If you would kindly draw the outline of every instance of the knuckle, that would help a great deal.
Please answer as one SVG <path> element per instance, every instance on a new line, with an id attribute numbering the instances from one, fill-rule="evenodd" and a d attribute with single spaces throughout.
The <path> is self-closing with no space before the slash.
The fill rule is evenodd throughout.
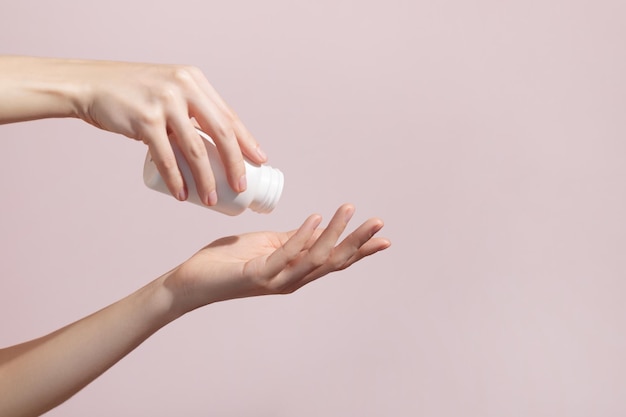
<path id="1" fill-rule="evenodd" d="M 232 109 L 228 108 L 227 107 L 224 111 L 224 115 L 231 125 L 234 125 L 240 123 L 240 120 L 238 116 Z"/>
<path id="2" fill-rule="evenodd" d="M 340 271 L 345 269 L 348 267 L 347 260 L 347 259 L 340 258 L 333 261 L 331 267 L 332 265 L 332 269 L 336 271 Z"/>
<path id="3" fill-rule="evenodd" d="M 156 106 L 152 106 L 147 108 L 137 117 L 137 121 L 141 126 L 146 127 L 151 127 L 158 126 L 162 123 L 163 119 L 163 113 L 160 108 Z"/>
<path id="4" fill-rule="evenodd" d="M 174 67 L 172 76 L 176 83 L 183 86 L 188 86 L 195 85 L 195 78 L 200 70 L 197 67 L 184 65 L 186 66 L 178 66 Z"/>
<path id="5" fill-rule="evenodd" d="M 194 159 L 201 159 L 206 158 L 207 154 L 207 150 L 205 145 L 202 140 L 192 140 L 187 144 L 188 156 Z"/>
<path id="6" fill-rule="evenodd" d="M 156 161 L 161 167 L 164 171 L 170 172 L 177 168 L 177 162 L 175 156 L 171 155 L 169 155 L 160 158 Z"/>
<path id="7" fill-rule="evenodd" d="M 300 253 L 300 248 L 290 245 L 283 245 L 281 249 L 287 259 L 292 260 L 296 259 Z"/>
<path id="8" fill-rule="evenodd" d="M 242 156 L 240 152 L 230 152 L 223 155 L 222 158 L 225 166 L 235 170 L 236 173 L 243 174 L 245 170 Z"/>
<path id="9" fill-rule="evenodd" d="M 215 135 L 219 138 L 223 140 L 234 140 L 236 136 L 232 124 L 228 123 L 222 123 L 217 124 L 213 129 Z"/>
<path id="10" fill-rule="evenodd" d="M 328 254 L 320 252 L 315 252 L 317 253 L 311 253 L 310 260 L 310 264 L 314 267 L 318 267 L 323 265 L 328 262 L 329 258 Z"/>
<path id="11" fill-rule="evenodd" d="M 160 101 L 166 105 L 170 105 L 174 103 L 178 100 L 179 94 L 178 90 L 175 86 L 171 85 L 165 85 L 159 90 L 158 95 Z"/>
<path id="12" fill-rule="evenodd" d="M 201 69 L 197 66 L 193 65 L 185 65 L 185 67 L 188 72 L 191 76 L 198 76 L 203 74 Z"/>
<path id="13" fill-rule="evenodd" d="M 186 65 L 178 65 L 173 67 L 172 74 L 174 80 L 181 82 L 186 82 L 190 80 L 192 76 L 190 70 L 190 66 Z"/>
<path id="14" fill-rule="evenodd" d="M 342 270 L 346 268 L 347 267 L 346 263 L 347 263 L 349 257 L 345 255 L 342 255 L 338 253 L 333 253 L 330 257 L 328 263 L 331 268 L 335 270 Z"/>
<path id="15" fill-rule="evenodd" d="M 236 174 L 241 175 L 245 172 L 245 168 L 240 155 L 225 155 L 223 159 L 224 159 L 224 165 L 233 169 Z"/>

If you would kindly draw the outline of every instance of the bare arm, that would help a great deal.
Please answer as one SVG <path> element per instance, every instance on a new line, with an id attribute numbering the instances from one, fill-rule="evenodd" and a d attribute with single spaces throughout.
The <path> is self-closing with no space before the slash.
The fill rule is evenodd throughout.
<path id="1" fill-rule="evenodd" d="M 143 341 L 173 318 L 167 308 L 167 295 L 161 285 L 163 279 L 159 279 L 127 297 L 83 319 L 41 338 L 15 346 L 0 350 L 0 416 L 37 416 L 62 403 L 104 372 L 136 347 Z"/>
<path id="2" fill-rule="evenodd" d="M 387 239 L 373 237 L 383 226 L 381 219 L 373 218 L 363 223 L 338 244 L 338 240 L 355 210 L 349 204 L 339 208 L 325 229 L 318 228 L 322 217 L 313 214 L 296 230 L 284 233 L 260 232 L 220 239 L 207 246 L 180 265 L 131 295 L 92 315 L 40 339 L 0 350 L 0 413 L 3 417 L 39 415 L 63 402 L 100 375 L 162 327 L 188 312 L 205 305 L 224 300 L 269 294 L 288 294 L 312 281 L 332 272 L 344 269 L 365 257 L 387 248 L 391 244 Z"/>

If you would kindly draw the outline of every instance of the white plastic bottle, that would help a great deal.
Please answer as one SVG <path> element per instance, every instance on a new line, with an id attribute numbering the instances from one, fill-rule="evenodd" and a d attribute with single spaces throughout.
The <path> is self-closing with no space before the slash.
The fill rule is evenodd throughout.
<path id="1" fill-rule="evenodd" d="M 274 209 L 278 202 L 282 193 L 284 182 L 284 176 L 281 171 L 268 165 L 257 165 L 244 158 L 246 171 L 247 189 L 241 193 L 234 192 L 227 181 L 224 167 L 214 142 L 207 134 L 198 129 L 198 133 L 204 139 L 212 169 L 215 177 L 218 200 L 217 204 L 213 206 L 207 206 L 202 203 L 198 195 L 195 182 L 190 169 L 180 150 L 172 143 L 177 162 L 188 188 L 188 201 L 204 207 L 209 208 L 228 215 L 234 216 L 240 214 L 248 208 L 259 213 L 269 213 Z M 144 183 L 150 188 L 166 194 L 171 195 L 163 179 L 157 169 L 148 152 L 145 159 L 143 175 Z"/>

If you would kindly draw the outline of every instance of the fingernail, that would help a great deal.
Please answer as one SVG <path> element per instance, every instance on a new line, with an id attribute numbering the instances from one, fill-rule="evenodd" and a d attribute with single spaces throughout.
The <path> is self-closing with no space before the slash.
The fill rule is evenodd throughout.
<path id="1" fill-rule="evenodd" d="M 246 190 L 247 184 L 246 176 L 244 175 L 242 175 L 239 180 L 238 184 L 239 192 L 242 192 Z"/>
<path id="2" fill-rule="evenodd" d="M 261 146 L 257 146 L 256 151 L 261 160 L 265 161 L 267 159 L 267 155 L 264 152 L 260 147 Z"/>
<path id="3" fill-rule="evenodd" d="M 187 193 L 185 188 L 183 187 L 178 193 L 177 198 L 181 201 L 185 201 L 187 197 Z"/>
<path id="4" fill-rule="evenodd" d="M 216 191 L 211 191 L 208 196 L 208 205 L 212 206 L 216 204 L 217 202 L 217 195 Z"/>

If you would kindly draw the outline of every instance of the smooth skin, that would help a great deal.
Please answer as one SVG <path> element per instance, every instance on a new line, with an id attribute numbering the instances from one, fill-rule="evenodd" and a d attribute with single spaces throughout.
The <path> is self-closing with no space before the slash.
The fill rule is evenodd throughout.
<path id="1" fill-rule="evenodd" d="M 367 220 L 338 243 L 354 211 L 354 206 L 347 204 L 338 209 L 326 228 L 319 228 L 322 216 L 312 215 L 296 230 L 288 232 L 258 232 L 223 238 L 215 241 L 202 249 L 180 265 L 127 297 L 85 318 L 42 338 L 0 350 L 0 415 L 4 417 L 40 415 L 65 401 L 112 366 L 162 327 L 185 314 L 202 306 L 225 300 L 263 295 L 291 293 L 311 282 L 330 273 L 344 269 L 367 256 L 388 248 L 391 241 L 374 236 L 384 225 L 377 217 Z"/>
<path id="2" fill-rule="evenodd" d="M 255 139 L 231 108 L 223 100 L 198 68 L 192 66 L 152 64 L 12 56 L 0 56 L 0 124 L 54 117 L 70 117 L 79 118 L 95 126 L 145 143 L 171 194 L 181 201 L 187 198 L 188 190 L 178 166 L 170 142 L 170 137 L 179 146 L 191 169 L 201 200 L 207 205 L 214 205 L 217 201 L 215 181 L 204 142 L 195 129 L 196 125 L 213 137 L 225 168 L 230 186 L 236 192 L 243 192 L 247 186 L 243 155 L 259 165 L 268 159 Z"/>
<path id="3" fill-rule="evenodd" d="M 65 401 L 116 363 L 162 327 L 193 310 L 219 301 L 270 294 L 288 294 L 327 274 L 344 269 L 366 257 L 390 247 L 390 240 L 374 236 L 383 226 L 382 219 L 370 218 L 340 240 L 355 210 L 351 204 L 345 204 L 339 208 L 326 227 L 321 229 L 321 215 L 310 215 L 299 228 L 289 232 L 259 232 L 227 237 L 214 241 L 181 264 L 130 295 L 91 315 L 41 338 L 0 350 L 0 417 L 38 416 Z M 196 68 L 185 66 L 161 65 L 0 56 L 0 124 L 54 117 L 78 117 L 98 127 L 144 141 L 173 194 L 182 200 L 188 195 L 170 146 L 170 138 L 177 143 L 187 157 L 206 204 L 215 204 L 214 181 L 204 146 L 193 128 L 197 124 L 214 138 L 226 166 L 231 186 L 238 192 L 246 188 L 242 153 L 255 162 L 262 163 L 265 159 L 254 138 Z"/>

